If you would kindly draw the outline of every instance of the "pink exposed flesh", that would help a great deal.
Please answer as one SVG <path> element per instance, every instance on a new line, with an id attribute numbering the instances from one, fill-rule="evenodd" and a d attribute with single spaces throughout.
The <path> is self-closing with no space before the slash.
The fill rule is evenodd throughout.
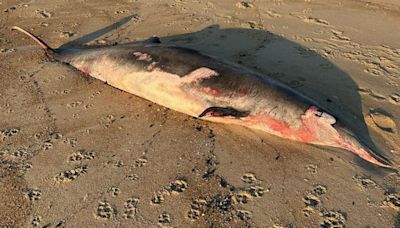
<path id="1" fill-rule="evenodd" d="M 375 158 L 368 152 L 362 148 L 359 148 L 350 143 L 340 139 L 337 143 L 343 148 L 354 153 L 358 156 L 369 162 L 377 165 L 383 167 L 390 168 L 391 166 L 384 164 Z"/>

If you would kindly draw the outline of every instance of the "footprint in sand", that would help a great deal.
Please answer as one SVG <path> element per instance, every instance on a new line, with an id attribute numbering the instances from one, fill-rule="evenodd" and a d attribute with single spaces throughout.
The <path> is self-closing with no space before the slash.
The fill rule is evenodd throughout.
<path id="1" fill-rule="evenodd" d="M 15 128 L 12 128 L 8 129 L 0 130 L 0 136 L 5 137 L 9 137 L 16 136 L 20 131 L 19 129 Z"/>
<path id="2" fill-rule="evenodd" d="M 269 189 L 266 190 L 262 187 L 257 185 L 253 185 L 246 188 L 246 191 L 250 193 L 251 196 L 256 197 L 258 198 L 263 196 L 265 192 L 265 191 L 269 192 Z"/>
<path id="3" fill-rule="evenodd" d="M 64 94 L 68 94 L 71 93 L 71 90 L 67 89 L 64 90 L 60 93 Z"/>
<path id="4" fill-rule="evenodd" d="M 94 152 L 88 151 L 84 149 L 81 149 L 75 152 L 70 155 L 68 160 L 71 162 L 87 160 L 91 160 L 95 158 L 95 154 Z"/>
<path id="5" fill-rule="evenodd" d="M 27 196 L 31 202 L 39 200 L 41 198 L 42 192 L 40 190 L 36 189 L 28 189 L 26 195 L 27 193 Z"/>
<path id="6" fill-rule="evenodd" d="M 241 179 L 243 182 L 251 184 L 251 183 L 255 183 L 257 180 L 257 179 L 254 173 L 244 173 L 242 177 L 241 178 Z"/>
<path id="7" fill-rule="evenodd" d="M 162 193 L 161 192 L 157 192 L 157 194 L 156 192 L 151 200 L 151 204 L 156 205 L 158 205 L 164 202 L 165 199 Z"/>
<path id="8" fill-rule="evenodd" d="M 41 220 L 41 216 L 35 216 L 32 221 L 31 223 L 32 227 L 39 227 L 40 225 Z"/>
<path id="9" fill-rule="evenodd" d="M 270 10 L 266 10 L 265 13 L 269 18 L 281 18 L 282 16 L 282 15 L 274 11 Z"/>
<path id="10" fill-rule="evenodd" d="M 53 132 L 49 135 L 51 136 L 51 140 L 58 140 L 62 139 L 63 135 L 61 133 L 57 132 Z"/>
<path id="11" fill-rule="evenodd" d="M 139 180 L 139 176 L 136 174 L 129 174 L 126 176 L 126 180 L 127 179 L 131 181 L 135 181 Z"/>
<path id="12" fill-rule="evenodd" d="M 95 217 L 97 218 L 106 219 L 110 219 L 115 217 L 116 213 L 115 207 L 109 203 L 105 201 L 100 201 L 96 210 Z"/>
<path id="13" fill-rule="evenodd" d="M 44 18 L 49 18 L 53 16 L 53 13 L 46 10 L 36 10 L 36 13 L 39 17 Z"/>
<path id="14" fill-rule="evenodd" d="M 342 34 L 345 32 L 336 30 L 331 30 L 331 31 L 334 36 L 335 37 L 330 38 L 333 40 L 346 41 L 351 41 L 351 38 Z"/>
<path id="15" fill-rule="evenodd" d="M 315 24 L 323 26 L 328 26 L 330 25 L 328 21 L 326 20 L 314 17 L 305 17 L 301 20 L 303 20 L 303 22 L 308 23 Z"/>
<path id="16" fill-rule="evenodd" d="M 359 175 L 355 175 L 353 178 L 359 186 L 363 188 L 368 189 L 378 188 L 378 186 L 374 181 L 369 178 Z"/>
<path id="17" fill-rule="evenodd" d="M 322 215 L 323 221 L 320 225 L 321 228 L 327 228 L 331 227 L 342 228 L 346 227 L 345 224 L 347 215 L 346 217 L 346 214 L 344 212 L 332 210 L 333 211 L 328 211 L 323 213 Z"/>
<path id="18" fill-rule="evenodd" d="M 311 164 L 307 164 L 309 165 L 305 165 L 307 166 L 305 167 L 307 171 L 308 171 L 312 174 L 316 174 L 317 173 L 317 169 L 318 169 L 317 165 Z"/>
<path id="19" fill-rule="evenodd" d="M 237 210 L 236 212 L 236 216 L 240 219 L 244 221 L 250 220 L 252 217 L 252 212 L 245 210 Z"/>
<path id="20" fill-rule="evenodd" d="M 247 1 L 241 1 L 236 3 L 236 7 L 240 9 L 244 9 L 253 8 L 254 6 L 253 4 Z"/>
<path id="21" fill-rule="evenodd" d="M 0 53 L 11 53 L 16 51 L 16 49 L 12 48 L 10 49 L 6 48 L 2 48 L 1 50 L 0 48 Z"/>
<path id="22" fill-rule="evenodd" d="M 305 204 L 307 208 L 318 208 L 316 207 L 320 206 L 321 202 L 319 197 L 314 195 L 315 194 L 309 194 L 305 196 L 304 195 L 303 201 Z"/>
<path id="23" fill-rule="evenodd" d="M 183 179 L 178 179 L 176 180 L 170 184 L 169 188 L 170 192 L 174 194 L 178 194 L 184 192 L 188 187 L 188 182 Z"/>
<path id="24" fill-rule="evenodd" d="M 370 110 L 369 115 L 372 119 L 376 126 L 380 128 L 381 130 L 392 133 L 396 132 L 396 125 L 391 115 L 387 112 L 381 109 L 373 109 L 375 110 Z"/>
<path id="25" fill-rule="evenodd" d="M 386 99 L 385 96 L 371 90 L 372 89 L 364 88 L 358 88 L 357 91 L 362 95 L 367 95 L 374 99 L 374 100 L 381 101 L 385 100 Z"/>
<path id="26" fill-rule="evenodd" d="M 143 167 L 147 164 L 148 160 L 144 157 L 140 158 L 135 161 L 135 166 L 138 167 Z"/>
<path id="27" fill-rule="evenodd" d="M 327 188 L 326 187 L 321 185 L 318 185 L 312 189 L 312 192 L 314 195 L 321 196 L 325 194 L 326 194 L 327 190 Z"/>
<path id="28" fill-rule="evenodd" d="M 366 64 L 367 66 L 367 68 L 363 71 L 370 74 L 374 76 L 383 76 L 384 74 L 384 73 L 380 68 L 373 64 Z"/>
<path id="29" fill-rule="evenodd" d="M 320 185 L 316 185 L 305 197 L 304 195 L 303 201 L 306 206 L 303 210 L 304 216 L 309 217 L 309 215 L 318 211 L 321 217 L 322 221 L 319 226 L 322 228 L 334 227 L 339 228 L 345 227 L 345 223 L 348 215 L 344 212 L 337 210 L 327 210 L 323 207 L 323 203 L 320 198 L 325 194 L 326 194 L 327 190 L 326 186 Z"/>
<path id="30" fill-rule="evenodd" d="M 79 106 L 84 102 L 80 101 L 76 101 L 71 103 L 70 103 L 66 105 L 68 109 L 69 108 L 75 108 Z"/>
<path id="31" fill-rule="evenodd" d="M 257 179 L 255 174 L 250 172 L 246 172 L 248 173 L 244 173 L 241 179 L 243 182 L 251 185 L 244 188 L 244 191 L 239 191 L 234 198 L 236 198 L 237 201 L 241 203 L 245 203 L 246 202 L 254 197 L 258 198 L 263 196 L 265 192 L 269 192 L 269 189 L 265 189 L 265 188 L 258 185 L 256 184 L 261 184 L 261 181 Z"/>
<path id="32" fill-rule="evenodd" d="M 132 219 L 136 216 L 137 212 L 137 208 L 139 201 L 139 199 L 134 197 L 130 198 L 124 203 L 124 205 L 125 210 L 123 216 L 126 219 Z"/>
<path id="33" fill-rule="evenodd" d="M 252 29 L 263 29 L 263 25 L 262 24 L 255 21 L 248 21 L 247 24 L 247 26 L 251 28 Z"/>
<path id="34" fill-rule="evenodd" d="M 78 139 L 77 141 L 77 138 L 67 137 L 66 139 L 65 137 L 64 143 L 68 144 L 72 147 L 75 147 L 77 143 Z"/>
<path id="35" fill-rule="evenodd" d="M 117 117 L 111 114 L 108 115 L 104 117 L 100 120 L 100 123 L 103 127 L 108 128 L 114 123 L 117 121 L 117 118 Z M 121 117 L 118 118 L 119 119 L 121 119 Z"/>
<path id="36" fill-rule="evenodd" d="M 186 190 L 189 186 L 186 180 L 186 178 L 182 177 L 183 178 L 179 178 L 169 184 L 169 185 L 162 187 L 162 189 L 156 193 L 154 195 L 151 200 L 151 204 L 156 205 L 161 204 L 166 199 L 163 197 L 170 195 L 178 195 Z"/>
<path id="37" fill-rule="evenodd" d="M 399 212 L 400 212 L 400 194 L 387 194 L 385 200 L 383 202 L 384 205 L 387 206 L 388 206 Z"/>
<path id="38" fill-rule="evenodd" d="M 101 91 L 96 91 L 90 95 L 89 98 L 90 99 L 92 99 L 100 95 L 101 95 Z"/>
<path id="39" fill-rule="evenodd" d="M 48 141 L 44 142 L 42 146 L 42 150 L 45 150 L 43 151 L 48 150 L 49 150 L 53 148 L 53 145 L 50 141 L 49 139 Z"/>
<path id="40" fill-rule="evenodd" d="M 235 204 L 236 203 L 245 204 L 249 202 L 249 201 L 253 199 L 253 197 L 249 192 L 245 191 L 240 191 L 236 193 L 235 194 L 232 198 Z"/>
<path id="41" fill-rule="evenodd" d="M 160 226 L 164 226 L 171 223 L 171 217 L 169 213 L 165 212 L 163 212 L 160 216 L 159 214 L 158 221 L 158 222 Z"/>
<path id="42" fill-rule="evenodd" d="M 32 162 L 26 161 L 23 162 L 22 170 L 25 172 L 26 172 L 32 168 L 34 166 L 30 163 Z"/>
<path id="43" fill-rule="evenodd" d="M 7 149 L 0 151 L 0 155 L 4 155 L 3 156 L 7 154 L 8 156 L 12 157 L 13 160 L 20 160 L 26 158 L 28 154 L 28 152 L 26 148 L 20 148 L 16 150 L 11 152 L 9 149 Z"/>
<path id="44" fill-rule="evenodd" d="M 325 186 L 321 185 L 317 185 L 306 195 L 303 198 L 303 202 L 305 203 L 306 207 L 302 209 L 304 216 L 308 217 L 313 213 L 316 211 L 321 211 L 322 207 L 322 203 L 321 198 L 327 192 L 327 188 Z"/>
<path id="45" fill-rule="evenodd" d="M 90 103 L 88 105 L 87 103 L 84 107 L 84 109 L 89 109 L 94 105 Z"/>
<path id="46" fill-rule="evenodd" d="M 107 192 L 111 195 L 111 196 L 116 197 L 121 193 L 120 189 L 117 187 L 112 187 L 110 188 L 109 188 Z"/>
<path id="47" fill-rule="evenodd" d="M 204 199 L 197 199 L 191 202 L 191 208 L 189 212 L 188 213 L 188 218 L 192 220 L 196 220 L 200 218 L 202 215 L 203 217 L 207 209 L 207 201 Z"/>
<path id="48" fill-rule="evenodd" d="M 395 104 L 399 105 L 400 103 L 400 93 L 392 93 L 394 94 L 390 95 L 390 101 L 394 104 Z"/>
<path id="49" fill-rule="evenodd" d="M 59 183 L 66 183 L 70 182 L 74 180 L 78 177 L 82 175 L 87 173 L 88 168 L 87 165 L 81 165 L 77 166 L 73 169 L 62 172 L 58 174 L 55 178 L 56 182 Z"/>
<path id="50" fill-rule="evenodd" d="M 123 167 L 124 166 L 124 162 L 121 160 L 118 160 L 114 161 L 114 162 L 113 166 L 117 168 Z"/>

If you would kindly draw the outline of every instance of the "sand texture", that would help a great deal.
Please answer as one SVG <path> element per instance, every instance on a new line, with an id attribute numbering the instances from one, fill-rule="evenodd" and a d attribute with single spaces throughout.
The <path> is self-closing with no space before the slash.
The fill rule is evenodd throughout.
<path id="1" fill-rule="evenodd" d="M 109 45 L 143 40 L 153 35 L 160 36 L 163 43 L 192 48 L 239 64 L 280 81 L 316 100 L 352 123 L 357 134 L 367 137 L 399 168 L 400 158 L 400 2 L 396 0 L 273 0 L 269 1 L 193 0 L 70 0 L 0 0 L 0 227 L 400 227 L 400 175 L 394 171 L 376 167 L 343 150 L 302 144 L 241 127 L 205 122 L 168 109 L 117 89 L 87 76 L 67 65 L 48 60 L 42 50 L 27 37 L 10 29 L 15 24 L 39 36 L 51 46 Z"/>

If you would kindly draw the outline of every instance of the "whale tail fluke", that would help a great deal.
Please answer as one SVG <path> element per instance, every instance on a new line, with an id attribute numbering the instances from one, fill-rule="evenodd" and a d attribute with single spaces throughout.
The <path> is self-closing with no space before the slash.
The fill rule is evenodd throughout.
<path id="1" fill-rule="evenodd" d="M 32 39 L 43 49 L 47 52 L 53 53 L 57 52 L 56 51 L 39 38 L 31 33 L 17 26 L 14 26 L 10 29 L 15 30 L 16 30 L 23 33 L 28 36 Z"/>

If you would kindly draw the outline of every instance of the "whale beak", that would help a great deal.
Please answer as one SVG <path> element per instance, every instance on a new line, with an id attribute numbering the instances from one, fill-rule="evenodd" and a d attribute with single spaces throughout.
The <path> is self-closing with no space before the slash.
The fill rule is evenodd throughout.
<path id="1" fill-rule="evenodd" d="M 352 152 L 363 159 L 378 166 L 388 168 L 393 168 L 393 167 L 390 162 L 390 161 L 374 152 L 374 151 L 365 145 L 361 143 L 353 133 L 342 127 L 335 127 L 338 132 L 340 136 L 338 141 L 337 143 L 339 147 L 347 150 Z"/>

